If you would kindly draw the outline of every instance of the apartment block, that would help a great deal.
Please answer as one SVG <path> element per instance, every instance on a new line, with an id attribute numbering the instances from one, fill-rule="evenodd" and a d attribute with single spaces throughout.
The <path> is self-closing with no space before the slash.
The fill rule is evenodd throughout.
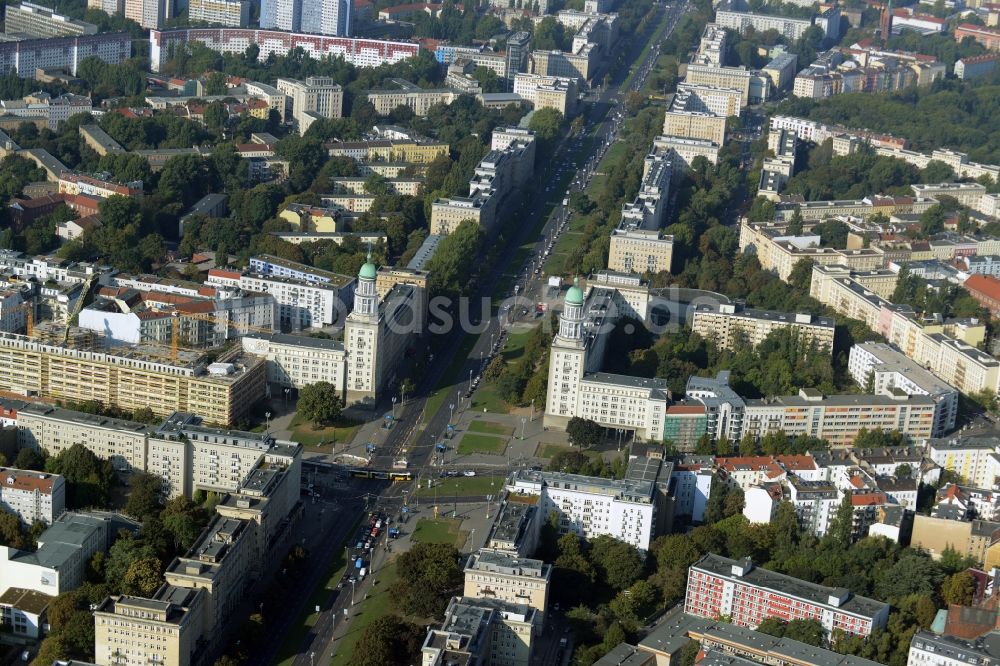
<path id="1" fill-rule="evenodd" d="M 981 519 L 963 519 L 946 514 L 942 515 L 924 515 L 919 513 L 914 516 L 910 543 L 911 547 L 924 549 L 935 560 L 939 560 L 947 549 L 955 550 L 960 555 L 969 557 L 979 564 L 984 562 L 990 545 L 1000 537 L 1000 523 Z"/>
<path id="2" fill-rule="evenodd" d="M 164 0 L 125 0 L 125 17 L 134 21 L 140 25 L 143 29 L 159 30 L 164 24 L 166 19 L 165 12 L 165 4 Z"/>
<path id="3" fill-rule="evenodd" d="M 256 44 L 260 50 L 258 60 L 264 63 L 272 54 L 285 55 L 296 47 L 300 47 L 316 60 L 328 56 L 340 57 L 356 67 L 376 67 L 382 64 L 392 64 L 417 55 L 421 47 L 415 42 L 375 40 L 339 36 L 335 37 L 295 32 L 296 28 L 290 25 L 279 30 L 260 30 L 233 28 L 157 30 L 150 32 L 150 55 L 152 71 L 158 72 L 172 51 L 189 42 L 198 42 L 219 53 L 243 53 L 250 44 Z"/>
<path id="4" fill-rule="evenodd" d="M 65 511 L 66 493 L 65 479 L 61 475 L 4 467 L 0 467 L 0 508 L 16 516 L 24 523 L 30 526 L 38 522 L 50 524 Z"/>
<path id="5" fill-rule="evenodd" d="M 954 34 L 955 41 L 961 43 L 966 37 L 970 37 L 975 41 L 984 46 L 987 50 L 994 51 L 1000 50 L 1000 29 L 984 27 L 973 24 L 963 23 L 954 28 Z"/>
<path id="6" fill-rule="evenodd" d="M 824 265 L 835 264 L 846 266 L 853 270 L 866 271 L 882 268 L 882 258 L 881 254 L 869 248 L 853 250 L 842 250 L 818 246 L 819 236 L 786 236 L 782 231 L 772 230 L 768 226 L 743 220 L 740 229 L 740 250 L 755 252 L 763 268 L 775 273 L 783 280 L 787 281 L 796 264 L 802 259 L 810 259 L 816 264 Z"/>
<path id="7" fill-rule="evenodd" d="M 328 153 L 331 157 L 342 156 L 349 157 L 360 162 L 396 162 L 428 165 L 440 156 L 449 154 L 448 143 L 411 140 L 379 140 L 348 142 L 333 142 L 327 144 Z"/>
<path id="8" fill-rule="evenodd" d="M 674 173 L 678 176 L 690 168 L 694 158 L 703 157 L 711 164 L 717 164 L 720 146 L 709 140 L 675 136 L 659 136 L 654 139 L 653 150 L 657 153 L 668 153 L 674 168 Z"/>
<path id="9" fill-rule="evenodd" d="M 14 71 L 22 78 L 33 78 L 37 69 L 62 69 L 76 76 L 78 64 L 87 57 L 95 57 L 110 64 L 117 64 L 131 57 L 131 36 L 126 33 L 103 33 L 99 34 L 21 40 L 0 43 L 0 67 L 4 71 Z M 29 156 L 26 150 L 22 155 Z"/>
<path id="10" fill-rule="evenodd" d="M 142 664 L 156 663 L 165 666 L 190 666 L 192 653 L 201 635 L 206 594 L 203 590 L 180 588 L 164 584 L 151 599 L 129 596 L 111 596 L 100 604 L 94 612 L 95 634 L 95 663 L 101 666 L 138 666 Z"/>
<path id="11" fill-rule="evenodd" d="M 595 43 L 588 43 L 583 45 L 576 51 L 571 53 L 555 50 L 550 51 L 535 50 L 531 52 L 532 73 L 544 76 L 551 76 L 571 78 L 577 78 L 587 81 L 593 76 L 598 60 L 600 49 Z"/>
<path id="12" fill-rule="evenodd" d="M 940 437 L 955 428 L 959 402 L 959 391 L 937 377 L 910 358 L 887 343 L 858 343 L 851 348 L 848 365 L 849 373 L 861 388 L 882 395 L 891 395 L 896 391 L 901 391 L 909 395 L 923 395 L 932 397 L 937 405 L 931 437 Z"/>
<path id="13" fill-rule="evenodd" d="M 438 104 L 449 105 L 463 93 L 459 90 L 450 88 L 431 89 L 423 88 L 401 81 L 397 88 L 385 90 L 372 90 L 367 95 L 368 101 L 372 103 L 377 113 L 382 116 L 387 116 L 400 106 L 407 107 L 417 116 L 425 116 L 430 108 Z"/>
<path id="14" fill-rule="evenodd" d="M 828 635 L 836 631 L 867 638 L 875 629 L 884 628 L 888 619 L 889 604 L 852 594 L 848 589 L 822 586 L 754 566 L 750 559 L 734 560 L 709 553 L 690 567 L 684 606 L 685 613 L 707 618 L 730 617 L 734 625 L 754 628 L 767 618 L 775 617 L 783 620 L 810 619 L 819 621 Z"/>
<path id="15" fill-rule="evenodd" d="M 189 0 L 188 9 L 188 17 L 191 22 L 203 23 L 231 27 L 248 27 L 250 19 L 250 0 Z"/>
<path id="16" fill-rule="evenodd" d="M 776 330 L 794 330 L 801 342 L 832 353 L 834 334 L 834 320 L 811 315 L 747 309 L 737 304 L 702 304 L 695 307 L 692 320 L 692 331 L 713 342 L 721 349 L 736 349 L 748 345 L 755 347 L 765 340 L 770 333 Z"/>
<path id="17" fill-rule="evenodd" d="M 674 246 L 674 237 L 662 233 L 659 229 L 651 230 L 620 227 L 611 232 L 611 242 L 608 252 L 608 270 L 624 273 L 658 273 L 662 271 L 669 272 L 673 262 Z"/>
<path id="18" fill-rule="evenodd" d="M 464 569 L 465 580 L 463 595 L 468 598 L 477 599 L 494 599 L 513 604 L 523 604 L 533 609 L 538 619 L 537 628 L 540 630 L 544 624 L 544 615 L 547 607 L 549 588 L 551 582 L 552 566 L 540 560 L 519 557 L 509 552 L 484 548 L 469 556 Z"/>
<path id="19" fill-rule="evenodd" d="M 952 437 L 932 439 L 926 442 L 927 454 L 931 460 L 945 470 L 956 474 L 961 480 L 970 485 L 985 488 L 991 488 L 995 486 L 1000 475 L 1000 439 L 989 436 L 965 436 L 957 435 Z"/>
<path id="20" fill-rule="evenodd" d="M 944 666 L 992 666 L 1000 661 L 1000 652 L 996 645 L 996 632 L 990 632 L 984 637 L 971 639 L 933 633 L 922 629 L 917 631 L 911 639 L 907 662 L 911 666 L 935 665 Z"/>
<path id="21" fill-rule="evenodd" d="M 8 5 L 5 10 L 4 25 L 5 33 L 19 33 L 33 37 L 42 38 L 85 35 L 93 35 L 97 33 L 97 25 L 78 20 L 56 13 L 50 8 L 29 2 L 22 2 L 18 4 Z"/>
<path id="22" fill-rule="evenodd" d="M 88 0 L 87 5 L 88 9 L 97 9 L 111 15 L 124 13 L 124 0 Z"/>
<path id="23" fill-rule="evenodd" d="M 778 91 L 786 90 L 793 81 L 796 73 L 797 57 L 795 54 L 786 52 L 776 56 L 764 66 L 762 71 L 770 77 L 774 89 Z"/>
<path id="24" fill-rule="evenodd" d="M 699 112 L 683 110 L 676 110 L 673 105 L 665 114 L 663 129 L 664 135 L 709 141 L 720 146 L 724 143 L 726 130 L 726 117 L 718 116 L 708 112 Z"/>
<path id="25" fill-rule="evenodd" d="M 849 446 L 862 430 L 897 430 L 913 440 L 929 438 L 934 429 L 937 404 L 930 396 L 897 394 L 890 395 L 843 395 L 825 396 L 812 389 L 801 389 L 798 396 L 784 396 L 746 401 L 743 433 L 758 438 L 770 432 L 782 430 L 790 437 L 801 435 L 820 437 L 837 446 Z"/>
<path id="26" fill-rule="evenodd" d="M 339 341 L 281 334 L 261 335 L 242 336 L 243 351 L 267 359 L 267 375 L 268 383 L 281 389 L 298 389 L 317 382 L 328 382 L 342 392 L 346 383 L 346 357 L 343 343 Z"/>
<path id="27" fill-rule="evenodd" d="M 753 73 L 744 67 L 734 67 L 718 66 L 694 62 L 687 65 L 685 79 L 686 83 L 696 85 L 704 85 L 727 89 L 740 90 L 743 100 L 749 101 L 751 84 Z"/>
<path id="28" fill-rule="evenodd" d="M 758 33 L 774 30 L 791 41 L 798 40 L 813 23 L 808 20 L 733 11 L 717 10 L 715 21 L 719 26 L 744 34 L 751 28 Z"/>
<path id="29" fill-rule="evenodd" d="M 342 321 L 352 301 L 355 281 L 349 277 L 268 255 L 251 258 L 247 271 L 242 272 L 218 269 L 210 269 L 206 285 L 236 287 L 244 290 L 270 294 L 278 305 L 279 319 L 282 326 L 296 330 L 312 327 L 318 328 Z"/>
<path id="30" fill-rule="evenodd" d="M 1000 56 L 992 54 L 987 54 L 983 55 L 957 59 L 954 66 L 954 73 L 956 77 L 963 80 L 972 79 L 983 77 L 988 75 L 994 71 L 1000 61 Z"/>
<path id="31" fill-rule="evenodd" d="M 290 107 L 285 109 L 282 117 L 286 117 L 290 114 L 297 124 L 300 135 L 304 134 L 313 120 L 319 118 L 340 118 L 343 114 L 343 88 L 329 77 L 309 77 L 304 81 L 290 79 L 278 78 L 275 85 L 278 91 L 284 95 Z"/>
<path id="32" fill-rule="evenodd" d="M 675 95 L 675 101 L 679 98 L 687 98 L 685 105 L 691 110 L 705 111 L 722 117 L 739 116 L 741 108 L 745 106 L 747 102 L 741 90 L 732 88 L 726 88 L 708 85 L 679 82 Z"/>
<path id="33" fill-rule="evenodd" d="M 793 474 L 788 474 L 785 479 L 788 491 L 788 500 L 794 507 L 799 524 L 802 529 L 818 537 L 825 535 L 842 501 L 841 491 L 832 482 L 824 480 L 804 480 Z"/>
<path id="34" fill-rule="evenodd" d="M 21 551 L 5 546 L 0 547 L 0 589 L 5 593 L 13 588 L 31 591 L 45 596 L 48 600 L 79 587 L 85 582 L 87 566 L 91 558 L 98 552 L 107 551 L 121 527 L 136 532 L 139 526 L 112 514 L 85 512 L 63 512 L 38 538 L 38 549 L 33 551 Z"/>
<path id="35" fill-rule="evenodd" d="M 536 110 L 547 108 L 553 108 L 561 113 L 566 117 L 572 116 L 575 110 L 578 93 L 577 78 L 571 77 L 544 76 L 535 74 L 518 73 L 514 75 L 513 92 L 532 104 Z"/>
<path id="36" fill-rule="evenodd" d="M 671 512 L 667 495 L 671 465 L 655 459 L 633 458 L 630 462 L 624 479 L 619 481 L 557 472 L 540 472 L 529 470 L 519 470 L 509 479 L 507 489 L 511 494 L 536 496 L 542 516 L 557 514 L 561 532 L 572 532 L 587 538 L 603 535 L 613 536 L 642 550 L 647 550 L 652 542 L 670 524 Z"/>
<path id="37" fill-rule="evenodd" d="M 502 601 L 456 597 L 449 602 L 441 629 L 429 629 L 422 647 L 422 666 L 443 666 L 462 663 L 488 663 L 498 666 L 529 666 L 531 662 L 534 627 L 537 622 L 534 609 L 522 604 L 510 604 Z"/>
<path id="38" fill-rule="evenodd" d="M 156 414 L 167 415 L 175 411 L 191 410 L 205 417 L 208 422 L 226 425 L 234 423 L 264 395 L 265 367 L 262 359 L 246 358 L 206 366 L 194 360 L 185 364 L 137 353 L 100 353 L 35 342 L 22 336 L 0 333 L 0 358 L 10 370 L 0 380 L 0 389 L 20 394 L 81 402 L 93 400 L 127 409 L 150 408 Z"/>

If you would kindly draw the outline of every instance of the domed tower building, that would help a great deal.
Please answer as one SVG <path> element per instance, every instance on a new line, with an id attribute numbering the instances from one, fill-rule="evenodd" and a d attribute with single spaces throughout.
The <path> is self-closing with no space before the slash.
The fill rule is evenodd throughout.
<path id="1" fill-rule="evenodd" d="M 579 387 L 587 366 L 588 346 L 584 331 L 585 318 L 584 314 L 585 296 L 578 279 L 574 279 L 574 284 L 567 292 L 564 302 L 564 308 L 559 319 L 559 329 L 551 344 L 547 398 L 544 421 L 547 427 L 565 428 L 566 424 L 576 413 Z"/>
<path id="2" fill-rule="evenodd" d="M 359 271 L 352 312 L 346 318 L 344 336 L 346 355 L 346 403 L 350 405 L 360 403 L 374 406 L 385 394 L 395 380 L 406 349 L 411 339 L 421 333 L 419 310 L 421 301 L 419 287 L 412 284 L 395 284 L 383 298 L 379 297 L 377 286 L 378 271 L 369 252 L 367 260 Z"/>

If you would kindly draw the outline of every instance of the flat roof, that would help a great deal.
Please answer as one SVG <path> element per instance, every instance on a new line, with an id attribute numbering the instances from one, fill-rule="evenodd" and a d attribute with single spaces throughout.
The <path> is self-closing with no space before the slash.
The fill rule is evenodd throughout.
<path id="1" fill-rule="evenodd" d="M 745 566 L 746 562 L 732 559 L 708 553 L 690 567 L 717 576 L 737 580 L 751 586 L 806 600 L 817 605 L 832 606 L 829 601 L 831 596 L 842 598 L 847 597 L 840 605 L 835 608 L 839 611 L 867 618 L 874 617 L 889 605 L 873 599 L 853 594 L 844 588 L 827 587 L 751 565 L 751 569 L 742 575 L 735 575 L 732 568 Z"/>
<path id="2" fill-rule="evenodd" d="M 242 337 L 252 339 L 267 340 L 276 344 L 283 345 L 331 351 L 343 351 L 344 347 L 343 342 L 339 340 L 281 333 L 274 333 L 272 334 L 250 334 Z"/>

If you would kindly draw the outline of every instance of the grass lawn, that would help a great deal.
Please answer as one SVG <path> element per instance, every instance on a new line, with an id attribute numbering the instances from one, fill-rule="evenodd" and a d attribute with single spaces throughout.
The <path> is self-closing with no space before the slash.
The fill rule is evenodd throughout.
<path id="1" fill-rule="evenodd" d="M 540 458 L 547 459 L 553 458 L 558 453 L 572 450 L 572 447 L 556 444 L 542 444 L 539 451 L 536 455 Z"/>
<path id="2" fill-rule="evenodd" d="M 411 537 L 414 542 L 437 544 L 451 544 L 460 549 L 464 546 L 469 532 L 460 530 L 461 521 L 456 519 L 447 519 L 443 518 L 435 519 L 422 518 L 418 522 Z"/>
<path id="3" fill-rule="evenodd" d="M 501 354 L 508 363 L 520 358 L 524 352 L 524 348 L 533 331 L 531 329 L 520 332 L 512 333 L 508 336 L 502 349 Z"/>
<path id="4" fill-rule="evenodd" d="M 292 432 L 292 440 L 302 444 L 307 450 L 320 451 L 329 451 L 331 441 L 341 444 L 352 439 L 360 428 L 361 424 L 354 424 L 339 426 L 324 427 L 319 429 L 314 429 L 312 424 L 296 414 L 290 425 Z"/>
<path id="5" fill-rule="evenodd" d="M 292 628 L 278 653 L 278 666 L 287 666 L 293 663 L 300 650 L 305 638 L 320 617 L 314 610 L 318 604 L 322 608 L 344 574 L 347 564 L 343 548 L 338 548 L 329 566 L 329 574 L 325 581 L 321 579 L 311 594 L 305 609 L 299 619 Z M 360 522 L 360 518 L 347 534 L 352 535 Z"/>
<path id="6" fill-rule="evenodd" d="M 349 666 L 353 662 L 356 646 L 365 628 L 375 620 L 389 613 L 392 608 L 392 601 L 389 591 L 390 586 L 398 579 L 398 570 L 393 559 L 374 574 L 376 578 L 367 598 L 355 608 L 347 634 L 341 638 L 331 662 L 331 666 Z M 344 620 L 340 617 L 338 623 Z"/>
<path id="7" fill-rule="evenodd" d="M 515 428 L 491 421 L 476 420 L 471 422 L 468 428 L 469 432 L 483 433 L 504 436 L 511 436 Z"/>
<path id="8" fill-rule="evenodd" d="M 423 487 L 418 490 L 416 495 L 422 497 L 434 497 L 435 495 L 439 498 L 495 494 L 501 489 L 504 479 L 500 476 L 492 476 L 481 475 L 474 477 L 456 477 L 440 479 L 434 479 L 434 484 L 432 488 Z"/>
<path id="9" fill-rule="evenodd" d="M 467 455 L 476 453 L 480 453 L 498 455 L 502 455 L 506 448 L 507 444 L 506 438 L 503 438 L 490 435 L 473 433 L 464 433 L 457 447 L 459 455 Z"/>
<path id="10" fill-rule="evenodd" d="M 491 413 L 502 414 L 508 413 L 509 409 L 508 405 L 500 397 L 497 391 L 495 384 L 490 382 L 484 382 L 477 391 L 473 394 L 472 411 L 480 412 L 484 409 Z"/>

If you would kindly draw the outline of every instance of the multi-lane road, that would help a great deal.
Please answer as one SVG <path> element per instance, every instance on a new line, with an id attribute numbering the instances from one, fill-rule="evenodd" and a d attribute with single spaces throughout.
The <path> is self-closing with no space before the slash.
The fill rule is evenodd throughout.
<path id="1" fill-rule="evenodd" d="M 665 7 L 657 5 L 660 15 L 650 37 L 653 43 L 637 66 L 627 88 L 619 81 L 591 95 L 586 110 L 587 126 L 597 128 L 587 136 L 566 136 L 545 169 L 538 174 L 538 181 L 550 183 L 531 196 L 526 196 L 515 216 L 519 221 L 497 262 L 498 271 L 480 277 L 479 298 L 492 299 L 505 272 L 518 274 L 507 297 L 519 295 L 535 298 L 544 289 L 541 265 L 567 224 L 571 212 L 561 203 L 571 192 L 585 189 L 604 154 L 615 141 L 625 119 L 624 93 L 641 89 L 659 54 L 659 43 L 668 37 L 688 5 L 685 1 Z M 435 475 L 431 465 L 435 446 L 442 438 L 454 414 L 467 407 L 472 378 L 480 374 L 484 361 L 498 350 L 511 321 L 522 315 L 520 303 L 508 309 L 481 313 L 480 332 L 453 384 L 443 389 L 439 386 L 462 344 L 465 331 L 451 330 L 417 385 L 416 394 L 403 405 L 395 405 L 396 427 L 382 432 L 371 466 L 377 469 L 390 469 L 394 461 L 404 456 L 417 477 Z M 351 586 L 336 592 L 304 642 L 294 666 L 314 666 L 331 658 L 335 624 L 347 621 L 343 611 L 351 608 Z M 344 500 L 361 492 L 359 484 L 369 483 L 367 490 L 378 495 L 368 508 L 396 517 L 413 485 L 355 481 L 340 491 Z M 344 525 L 353 526 L 362 506 L 356 500 L 340 506 L 340 530 L 329 530 L 318 546 L 328 562 L 347 535 Z M 649 41 L 633 41 L 626 62 L 637 62 Z M 386 555 L 384 530 L 371 556 L 378 568 Z M 436 389 L 445 391 L 446 399 L 426 414 L 428 397 Z M 557 640 L 547 647 L 541 663 L 553 663 L 560 657 Z M 371 582 L 372 576 L 353 587 L 355 598 L 362 598 Z M 521 256 L 521 247 L 531 242 L 533 234 L 536 239 L 527 257 Z M 291 628 L 288 621 L 275 634 L 280 637 Z M 319 572 L 304 583 L 311 586 L 318 580 Z M 535 316 L 529 306 L 527 316 Z M 290 612 L 289 617 L 298 617 L 298 613 Z"/>

